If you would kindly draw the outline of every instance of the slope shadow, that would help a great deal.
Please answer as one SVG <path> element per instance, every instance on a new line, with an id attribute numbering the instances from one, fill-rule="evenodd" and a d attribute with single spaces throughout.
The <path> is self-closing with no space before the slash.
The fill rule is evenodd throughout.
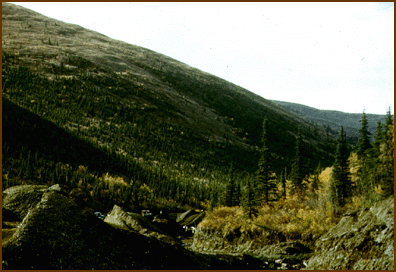
<path id="1" fill-rule="evenodd" d="M 65 163 L 74 166 L 85 165 L 92 171 L 99 173 L 107 172 L 121 174 L 128 176 L 132 175 L 135 171 L 143 171 L 143 169 L 132 161 L 128 161 L 113 153 L 109 153 L 96 147 L 86 140 L 81 139 L 51 122 L 42 118 L 36 114 L 18 105 L 3 97 L 3 101 L 2 105 L 3 109 L 3 150 L 7 149 L 7 157 L 19 158 L 22 150 L 27 150 L 36 153 L 45 158 L 52 161 Z"/>

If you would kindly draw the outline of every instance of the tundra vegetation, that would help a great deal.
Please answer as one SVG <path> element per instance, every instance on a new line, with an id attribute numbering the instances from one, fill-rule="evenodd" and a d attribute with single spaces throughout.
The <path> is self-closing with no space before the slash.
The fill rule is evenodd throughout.
<path id="1" fill-rule="evenodd" d="M 128 211 L 139 212 L 143 209 L 180 207 L 205 209 L 207 215 L 198 228 L 216 229 L 226 236 L 235 231 L 259 236 L 266 232 L 276 232 L 291 240 L 301 237 L 318 237 L 334 225 L 344 211 L 368 205 L 393 194 L 393 119 L 389 110 L 384 124 L 379 122 L 373 141 L 369 142 L 363 114 L 359 141 L 356 147 L 347 142 L 341 128 L 339 141 L 319 127 L 288 111 L 237 86 L 148 50 L 112 40 L 102 35 L 30 12 L 20 17 L 11 4 L 3 3 L 2 100 L 3 113 L 2 170 L 2 189 L 25 184 L 60 184 L 66 195 L 87 211 L 107 213 L 116 205 Z M 79 48 L 81 55 L 70 48 Z"/>
<path id="2" fill-rule="evenodd" d="M 7 66 L 19 57 L 3 51 L 3 127 L 6 132 L 3 137 L 3 189 L 19 184 L 61 184 L 78 204 L 90 210 L 110 211 L 114 204 L 129 210 L 137 210 L 153 207 L 192 207 L 208 209 L 207 216 L 201 224 L 202 228 L 217 228 L 226 234 L 237 229 L 242 232 L 261 233 L 269 229 L 283 234 L 288 239 L 319 236 L 335 225 L 343 211 L 369 205 L 382 198 L 393 194 L 393 121 L 389 110 L 384 126 L 379 121 L 373 144 L 368 139 L 364 112 L 362 118 L 361 138 L 354 149 L 345 142 L 345 134 L 341 128 L 334 166 L 322 169 L 319 165 L 313 174 L 309 174 L 300 129 L 297 133 L 290 175 L 284 170 L 278 174 L 270 168 L 276 164 L 274 154 L 270 149 L 273 139 L 267 119 L 263 122 L 260 156 L 255 167 L 249 165 L 247 169 L 258 169 L 252 173 L 237 171 L 234 165 L 242 162 L 232 158 L 249 154 L 233 154 L 233 146 L 225 141 L 221 147 L 213 146 L 212 153 L 222 150 L 232 163 L 225 174 L 222 166 L 210 159 L 211 149 L 205 156 L 207 161 L 194 159 L 194 152 L 184 152 L 181 148 L 170 151 L 175 140 L 187 150 L 193 141 L 197 152 L 204 152 L 205 143 L 199 144 L 203 139 L 182 127 L 167 127 L 165 122 L 159 121 L 156 127 L 143 116 L 139 118 L 140 111 L 118 102 L 110 95 L 98 95 L 104 91 L 91 85 L 91 81 L 100 81 L 103 86 L 119 88 L 116 76 L 101 78 L 86 75 L 82 80 L 61 78 L 49 79 L 39 76 L 22 66 Z M 88 61 L 77 58 L 68 61 L 78 66 L 90 65 Z M 145 139 L 145 143 L 135 140 L 136 138 Z M 158 141 L 151 140 L 154 133 Z M 54 70 L 66 68 L 53 66 Z M 159 141 L 165 139 L 172 142 Z"/>

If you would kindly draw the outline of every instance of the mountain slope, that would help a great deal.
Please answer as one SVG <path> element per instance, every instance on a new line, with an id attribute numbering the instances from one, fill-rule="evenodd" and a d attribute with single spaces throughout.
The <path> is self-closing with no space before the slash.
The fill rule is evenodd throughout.
<path id="1" fill-rule="evenodd" d="M 332 163 L 332 154 L 335 149 L 335 139 L 297 115 L 267 100 L 229 82 L 147 49 L 111 39 L 99 33 L 85 29 L 79 26 L 58 21 L 13 4 L 3 3 L 3 37 L 3 97 L 19 107 L 27 110 L 92 144 L 137 163 L 149 172 L 158 172 L 177 183 L 197 185 L 205 188 L 217 182 L 225 182 L 231 161 L 234 163 L 239 178 L 256 170 L 263 120 L 266 115 L 269 120 L 269 140 L 274 161 L 273 168 L 278 173 L 286 167 L 290 168 L 298 126 L 301 126 L 307 160 L 310 168 L 315 168 L 320 160 L 324 166 Z M 160 181 L 152 178 L 147 182 L 156 187 Z M 179 194 L 179 199 L 183 199 L 183 195 L 173 187 Z M 133 177 L 141 180 L 142 174 Z M 75 168 L 81 162 L 75 161 Z M 109 170 L 102 168 L 103 173 Z"/>
<path id="2" fill-rule="evenodd" d="M 271 100 L 272 102 L 281 106 L 320 126 L 325 127 L 323 128 L 329 127 L 332 131 L 333 134 L 338 134 L 341 126 L 343 126 L 348 138 L 354 139 L 354 142 L 357 142 L 359 135 L 359 130 L 361 127 L 360 121 L 362 117 L 362 113 L 347 113 L 339 111 L 329 110 L 321 110 L 311 107 L 300 104 L 282 101 L 275 100 Z M 380 121 L 384 124 L 386 115 L 370 114 L 366 114 L 366 118 L 368 122 L 368 130 L 373 136 L 377 127 L 377 122 Z"/>

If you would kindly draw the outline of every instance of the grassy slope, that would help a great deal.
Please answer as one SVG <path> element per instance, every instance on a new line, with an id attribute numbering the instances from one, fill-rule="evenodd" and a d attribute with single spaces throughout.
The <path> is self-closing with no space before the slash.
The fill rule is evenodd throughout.
<path id="1" fill-rule="evenodd" d="M 290 166 L 297 129 L 300 124 L 306 147 L 306 154 L 312 169 L 320 159 L 323 166 L 332 163 L 332 153 L 335 149 L 334 140 L 302 118 L 265 99 L 226 81 L 155 52 L 119 41 L 114 40 L 96 32 L 49 18 L 15 5 L 3 3 L 3 59 L 3 97 L 9 100 L 10 106 L 35 113 L 39 117 L 78 137 L 113 154 L 121 154 L 128 160 L 138 164 L 145 170 L 140 173 L 139 180 L 148 172 L 158 172 L 176 182 L 201 182 L 202 188 L 216 181 L 224 181 L 231 160 L 241 175 L 243 171 L 254 173 L 257 163 L 259 141 L 263 117 L 269 117 L 271 152 L 276 159 L 273 168 L 278 171 Z M 90 168 L 100 168 L 103 173 L 111 170 L 97 165 Z M 7 139 L 2 145 L 12 145 Z M 150 178 L 151 185 L 155 186 L 154 178 Z M 5 139 L 14 137 L 10 134 Z M 74 161 L 75 166 L 81 162 Z"/>

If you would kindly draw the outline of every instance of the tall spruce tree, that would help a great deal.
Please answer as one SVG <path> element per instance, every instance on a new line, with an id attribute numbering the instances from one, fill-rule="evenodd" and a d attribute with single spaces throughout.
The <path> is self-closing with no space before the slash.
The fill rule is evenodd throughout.
<path id="1" fill-rule="evenodd" d="M 232 202 L 232 206 L 236 206 L 240 205 L 241 201 L 241 188 L 240 183 L 239 181 L 235 181 L 235 188 L 233 197 Z"/>
<path id="2" fill-rule="evenodd" d="M 303 181 L 306 173 L 302 153 L 303 147 L 302 149 L 301 129 L 299 125 L 298 130 L 298 132 L 296 140 L 295 151 L 295 156 L 294 156 L 290 178 L 292 182 L 292 193 L 295 193 L 303 191 L 304 189 Z"/>
<path id="3" fill-rule="evenodd" d="M 286 198 L 286 167 L 285 170 L 281 172 L 280 177 L 280 181 L 279 181 L 282 186 L 282 191 L 281 196 L 282 198 Z"/>
<path id="4" fill-rule="evenodd" d="M 385 139 L 385 135 L 383 131 L 382 130 L 383 126 L 381 122 L 382 121 L 378 121 L 377 125 L 377 129 L 374 135 L 373 150 L 373 155 L 374 157 L 378 157 L 380 152 L 380 146 L 381 144 L 384 140 Z"/>
<path id="5" fill-rule="evenodd" d="M 232 163 L 231 164 L 229 171 L 229 180 L 226 189 L 225 205 L 228 206 L 235 206 L 239 205 L 239 201 L 240 187 L 235 180 L 234 167 Z"/>
<path id="6" fill-rule="evenodd" d="M 258 169 L 256 172 L 257 187 L 257 191 L 256 191 L 258 199 L 262 199 L 267 203 L 270 199 L 270 195 L 272 195 L 272 200 L 276 194 L 276 187 L 274 174 L 271 170 L 271 154 L 269 148 L 268 140 L 267 135 L 267 127 L 268 121 L 266 117 L 263 122 L 262 143 L 263 145 L 261 151 L 261 156 L 258 165 Z"/>
<path id="7" fill-rule="evenodd" d="M 247 179 L 247 181 L 245 193 L 243 199 L 243 204 L 242 202 L 246 215 L 250 218 L 254 218 L 252 217 L 258 214 L 258 203 L 255 192 L 256 190 L 255 178 L 253 178 L 249 176 Z"/>
<path id="8" fill-rule="evenodd" d="M 393 120 L 390 108 L 389 108 L 386 115 L 385 122 L 385 126 L 384 139 L 385 141 L 389 141 L 390 138 L 389 137 L 393 134 L 388 134 L 389 130 L 392 129 L 393 129 Z"/>
<path id="9" fill-rule="evenodd" d="M 380 177 L 381 185 L 383 192 L 383 197 L 387 197 L 393 195 L 394 195 L 394 129 L 393 125 L 390 125 L 386 136 L 384 141 L 381 146 L 381 150 L 378 159 L 379 163 L 377 169 L 376 167 L 377 172 Z"/>
<path id="10" fill-rule="evenodd" d="M 349 153 L 346 142 L 346 135 L 342 126 L 341 127 L 340 136 L 339 136 L 337 148 L 335 155 L 335 161 L 333 165 L 333 169 L 331 179 L 331 190 L 330 195 L 334 209 L 337 211 L 339 207 L 342 207 L 346 204 L 347 198 L 351 196 L 352 192 L 352 186 L 350 176 L 348 160 L 349 156 Z"/>
<path id="11" fill-rule="evenodd" d="M 370 137 L 371 133 L 368 130 L 368 121 L 367 121 L 365 112 L 363 111 L 362 119 L 360 120 L 361 124 L 361 128 L 359 129 L 360 137 L 358 141 L 357 148 L 357 154 L 360 160 L 361 158 L 361 160 L 367 155 L 364 153 L 372 147 L 370 143 Z"/>

